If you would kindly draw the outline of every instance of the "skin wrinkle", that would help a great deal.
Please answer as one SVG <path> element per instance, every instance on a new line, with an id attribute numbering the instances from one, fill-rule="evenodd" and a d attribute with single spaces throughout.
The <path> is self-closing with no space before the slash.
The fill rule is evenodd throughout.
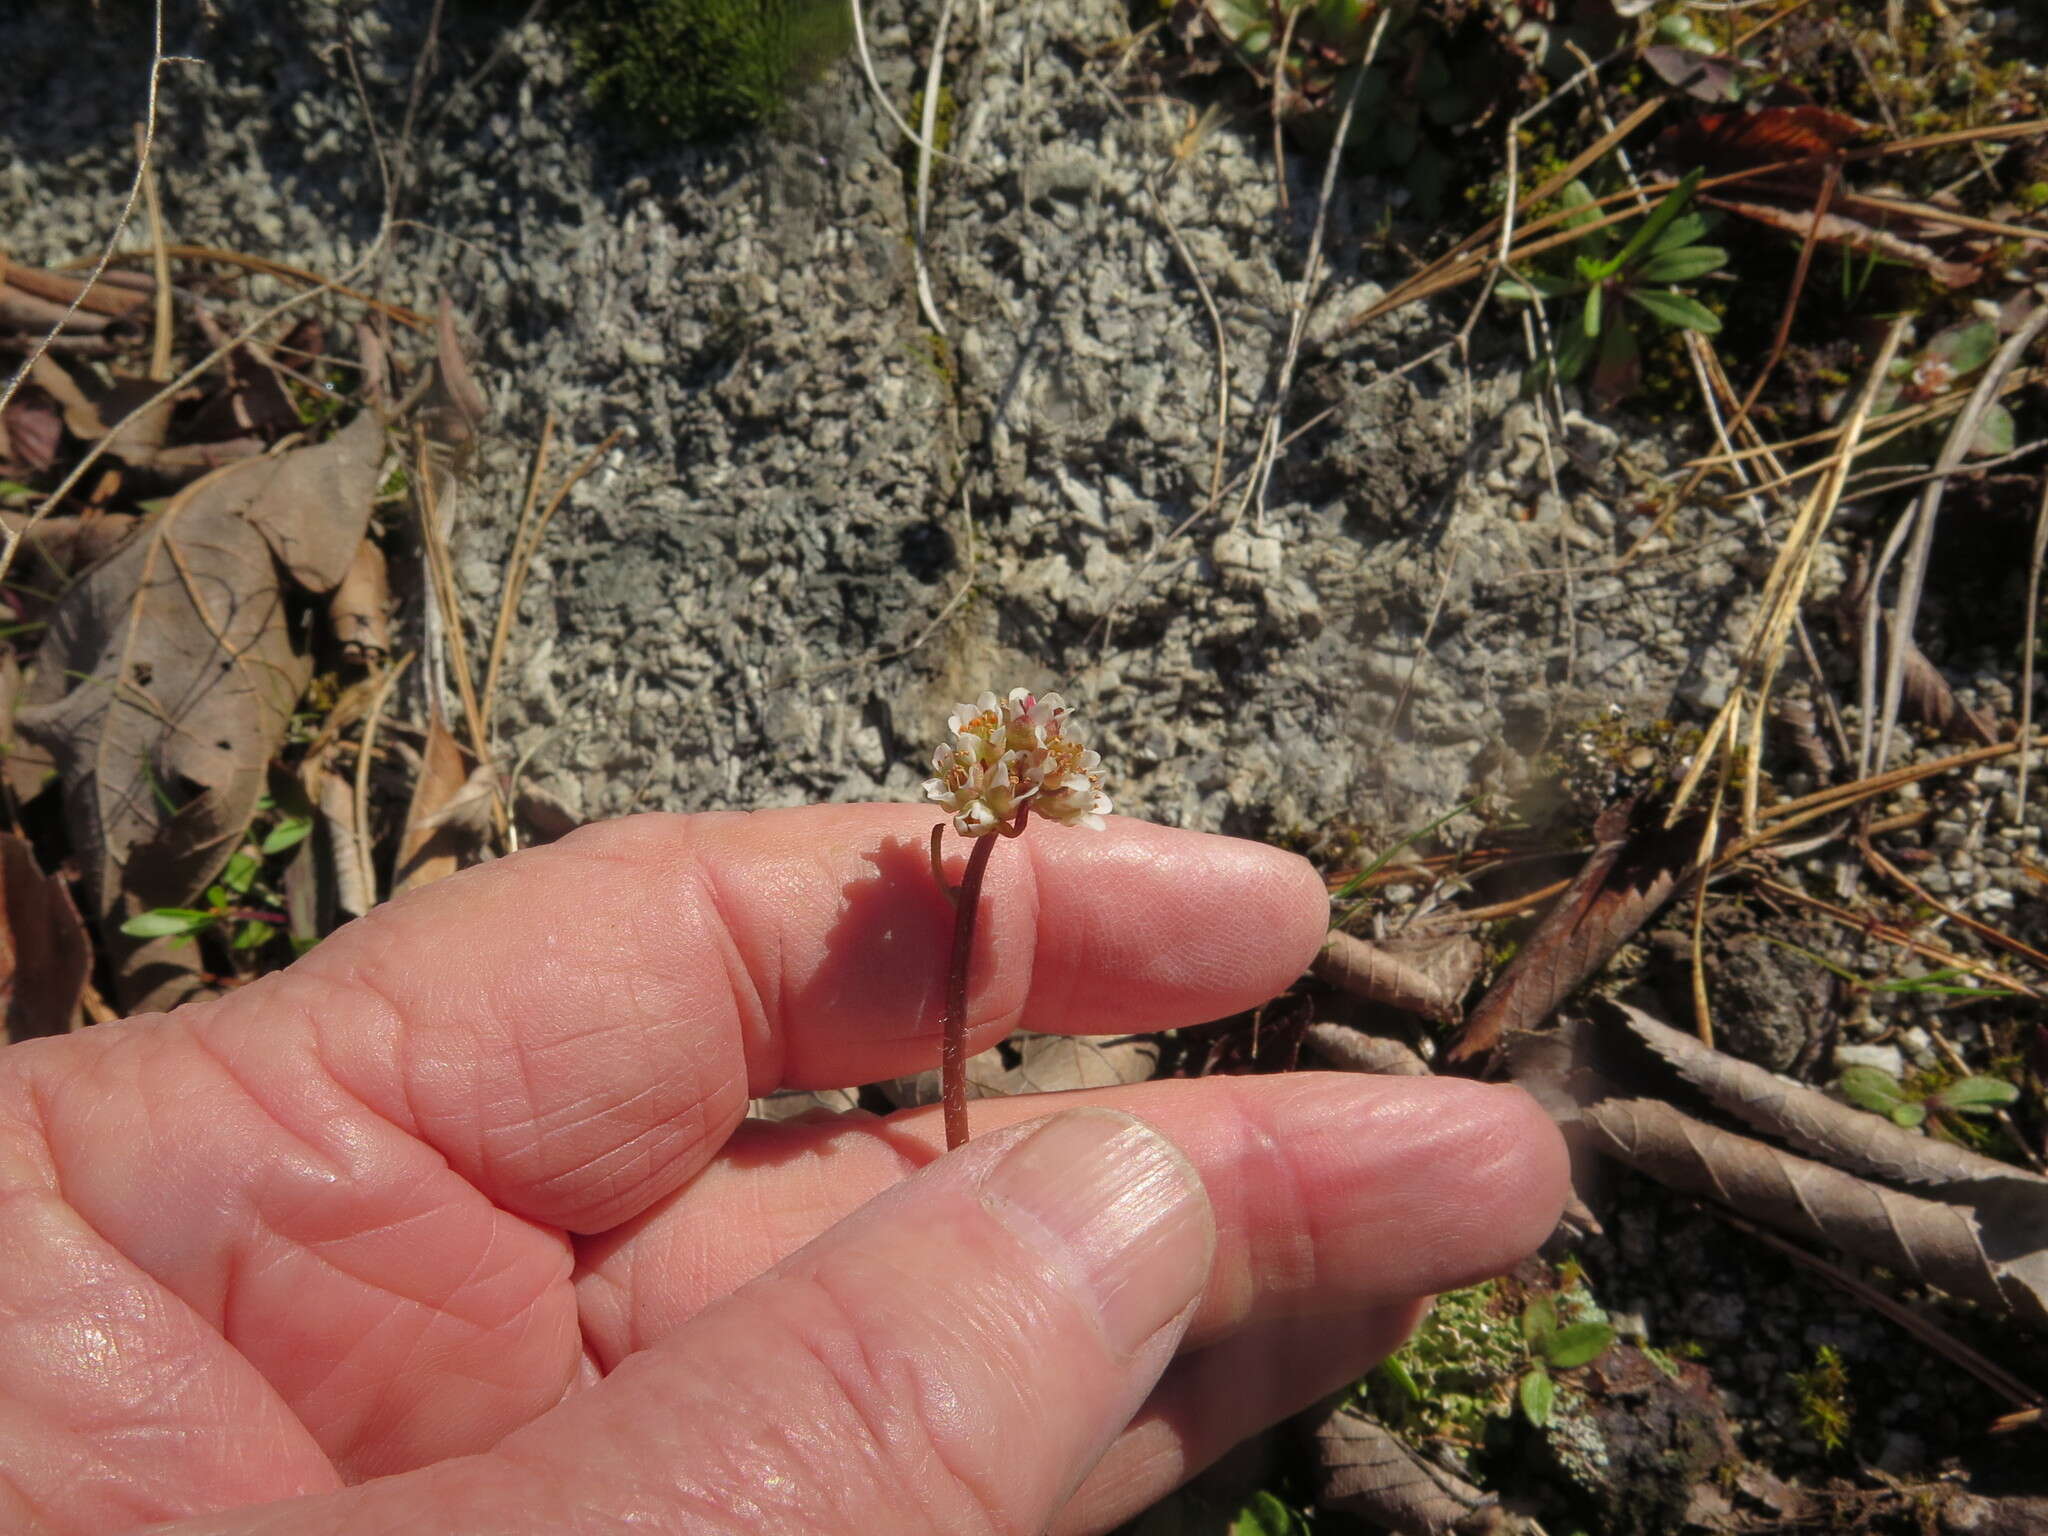
<path id="1" fill-rule="evenodd" d="M 781 1083 L 787 1072 L 787 977 L 784 972 L 786 943 L 779 923 L 772 926 L 772 947 L 775 961 L 774 988 L 766 997 L 738 935 L 758 925 L 740 926 L 735 920 L 736 903 L 723 884 L 716 861 L 704 857 L 695 825 L 683 845 L 691 885 L 698 897 L 691 912 L 701 923 L 708 913 L 710 930 L 705 936 L 720 963 L 726 981 L 725 996 L 731 1001 L 730 1018 L 749 1097 L 772 1091 Z"/>
<path id="2" fill-rule="evenodd" d="M 936 1503 L 929 1484 L 935 1466 L 958 1491 L 959 1499 L 944 1501 L 949 1514 L 960 1510 L 961 1501 L 979 1519 L 975 1529 L 1007 1533 L 1012 1527 L 995 1517 L 1001 1506 L 998 1492 L 984 1488 L 948 1455 L 944 1436 L 935 1434 L 924 1413 L 926 1384 L 922 1372 L 906 1362 L 885 1366 L 871 1350 L 860 1308 L 844 1299 L 834 1286 L 829 1264 L 802 1275 L 786 1277 L 781 1283 L 799 1286 L 826 1306 L 826 1327 L 817 1326 L 806 1307 L 800 1323 L 793 1317 L 783 1318 L 785 1333 L 834 1385 L 838 1401 L 860 1427 L 876 1470 L 874 1483 L 914 1499 L 928 1529 L 964 1536 L 968 1529 L 955 1518 L 942 1525 L 931 1522 Z M 922 1453 L 905 1463 L 901 1433 L 891 1433 L 892 1423 L 910 1428 Z M 908 1413 L 879 1416 L 870 1405 L 895 1405 L 908 1399 Z M 896 1384 L 907 1375 L 912 1386 L 907 1393 L 898 1393 Z M 842 1438 L 834 1459 L 844 1455 Z"/>
<path id="3" fill-rule="evenodd" d="M 1288 1249 L 1289 1264 L 1281 1272 L 1286 1290 L 1294 1296 L 1314 1296 L 1322 1285 L 1319 1257 L 1324 1239 L 1320 1202 L 1314 1196 L 1315 1182 L 1291 1151 L 1293 1144 L 1276 1137 L 1269 1112 L 1246 1093 L 1236 1078 L 1224 1092 L 1259 1152 L 1261 1169 L 1271 1168 L 1279 1176 L 1274 1182 L 1285 1195 L 1287 1218 L 1279 1226 L 1296 1234 Z M 1260 1273 L 1254 1277 L 1253 1288 L 1257 1294 L 1273 1290 L 1274 1268 L 1265 1263 L 1277 1246 L 1269 1241 L 1258 1244 L 1253 1251 L 1260 1262 Z M 1273 1199 L 1274 1185 L 1256 1179 L 1264 1199 Z"/>

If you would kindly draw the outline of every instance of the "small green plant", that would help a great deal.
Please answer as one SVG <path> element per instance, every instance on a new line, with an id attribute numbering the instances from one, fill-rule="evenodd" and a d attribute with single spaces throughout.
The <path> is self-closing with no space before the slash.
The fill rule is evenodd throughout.
<path id="1" fill-rule="evenodd" d="M 280 896 L 261 879 L 264 860 L 294 848 L 312 829 L 310 817 L 288 816 L 280 820 L 253 849 L 245 848 L 232 855 L 218 880 L 205 891 L 203 908 L 160 907 L 143 912 L 121 924 L 121 933 L 137 939 L 170 938 L 176 946 L 193 942 L 203 933 L 219 931 L 234 952 L 258 949 L 284 928 Z"/>
<path id="2" fill-rule="evenodd" d="M 1992 319 L 1978 318 L 1939 330 L 1916 354 L 1893 361 L 1885 381 L 1879 384 L 1872 409 L 1880 415 L 1898 406 L 1920 404 L 1952 389 L 1988 364 L 2000 342 L 1998 326 Z M 2008 409 L 1994 401 L 1987 406 L 1967 452 L 1972 457 L 1990 457 L 2012 452 L 2016 438 L 2015 422 Z M 1897 452 L 1900 459 L 1917 457 L 1919 445 L 1908 444 Z"/>
<path id="3" fill-rule="evenodd" d="M 1612 1345 L 1616 1336 L 1614 1328 L 1603 1319 L 1588 1319 L 1561 1324 L 1555 1295 L 1532 1296 L 1521 1315 L 1521 1336 L 1528 1354 L 1528 1364 L 1516 1384 L 1516 1400 L 1530 1423 L 1540 1428 L 1549 1426 L 1554 1408 L 1556 1387 L 1551 1372 L 1578 1368 L 1591 1362 Z"/>
<path id="4" fill-rule="evenodd" d="M 1228 1536 L 1308 1536 L 1310 1528 L 1300 1513 L 1269 1491 L 1261 1489 L 1250 1496 L 1234 1515 L 1228 1528 Z"/>
<path id="5" fill-rule="evenodd" d="M 1720 319 L 1701 303 L 1670 285 L 1696 280 L 1721 268 L 1728 258 L 1723 248 L 1698 243 L 1709 227 L 1704 216 L 1686 211 L 1702 173 L 1695 169 L 1661 200 L 1617 247 L 1614 242 L 1617 227 L 1599 228 L 1594 196 L 1582 181 L 1569 183 L 1559 201 L 1573 211 L 1564 226 L 1584 230 L 1570 245 L 1570 269 L 1536 270 L 1500 281 L 1494 292 L 1505 301 L 1531 303 L 1539 299 L 1576 300 L 1553 329 L 1554 360 L 1533 370 L 1525 384 L 1540 387 L 1552 365 L 1559 380 L 1573 380 L 1593 366 L 1592 391 L 1605 403 L 1628 395 L 1641 380 L 1641 344 L 1627 307 L 1631 305 L 1665 325 L 1712 335 L 1720 330 Z"/>
<path id="6" fill-rule="evenodd" d="M 1441 1295 L 1406 1346 L 1382 1363 L 1362 1385 L 1361 1392 L 1370 1409 L 1394 1428 L 1470 1452 L 1483 1445 L 1488 1423 L 1510 1411 L 1509 1388 L 1524 1364 L 1525 1351 L 1513 1317 L 1502 1310 L 1496 1281 Z"/>
<path id="7" fill-rule="evenodd" d="M 1853 1066 L 1845 1068 L 1837 1084 L 1845 1098 L 1862 1109 L 1884 1115 L 1903 1128 L 1915 1128 L 1932 1119 L 1955 1129 L 1957 1116 L 1986 1116 L 2018 1099 L 2019 1090 L 2014 1084 L 1992 1076 L 1970 1076 L 1936 1087 L 1904 1083 L 1878 1067 Z"/>
<path id="8" fill-rule="evenodd" d="M 1838 1352 L 1831 1346 L 1823 1344 L 1816 1349 L 1814 1364 L 1809 1370 L 1792 1373 L 1790 1380 L 1797 1396 L 1801 1422 L 1826 1451 L 1832 1452 L 1841 1448 L 1846 1442 L 1850 1427 L 1851 1411 L 1846 1367 Z"/>
<path id="9" fill-rule="evenodd" d="M 835 0 L 584 0 L 569 13 L 573 53 L 594 106 L 644 138 L 708 143 L 772 122 L 781 114 L 791 92 L 823 71 L 851 39 L 850 12 Z"/>

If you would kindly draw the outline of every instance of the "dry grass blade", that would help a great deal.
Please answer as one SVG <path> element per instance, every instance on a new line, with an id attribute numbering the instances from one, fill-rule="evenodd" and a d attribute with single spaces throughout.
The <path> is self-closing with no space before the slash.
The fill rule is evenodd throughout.
<path id="1" fill-rule="evenodd" d="M 1981 982 L 2032 999 L 2042 995 L 2034 986 L 1989 964 L 1921 938 L 1897 924 L 1880 921 L 1769 878 L 1757 880 L 1756 888 L 1781 900 L 1819 914 L 1864 937 L 1890 943 L 1930 961 L 1940 967 L 1968 975 Z"/>
<path id="2" fill-rule="evenodd" d="M 505 649 L 534 559 L 555 516 L 574 488 L 588 475 L 623 436 L 623 428 L 612 431 L 579 462 L 555 492 L 537 518 L 532 515 L 552 440 L 553 416 L 551 411 L 546 419 L 529 484 L 494 625 L 480 705 L 483 732 L 488 737 Z"/>
<path id="3" fill-rule="evenodd" d="M 1883 707 L 1873 749 L 1867 739 L 1861 769 L 1882 769 L 1888 757 L 1904 683 L 1906 648 L 1911 642 L 1931 553 L 1934 529 L 1948 475 L 1962 464 L 2001 382 L 2048 323 L 2048 303 L 2037 307 L 2017 331 L 2000 346 L 1956 419 L 1935 464 L 1937 474 L 1903 524 L 1912 531 L 1890 619 L 1889 646 L 1883 689 Z M 1870 600 L 1874 609 L 1883 562 L 1870 580 Z M 1872 717 L 1866 704 L 1865 722 Z"/>
<path id="4" fill-rule="evenodd" d="M 74 1026 L 89 977 L 91 958 L 87 933 L 62 878 L 43 874 L 27 841 L 11 833 L 0 833 L 0 1030 L 0 1043 L 65 1032 Z"/>

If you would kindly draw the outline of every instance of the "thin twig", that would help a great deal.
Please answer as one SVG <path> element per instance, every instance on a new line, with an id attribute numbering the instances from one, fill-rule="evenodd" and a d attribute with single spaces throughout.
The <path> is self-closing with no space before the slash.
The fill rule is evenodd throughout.
<path id="1" fill-rule="evenodd" d="M 142 124 L 135 128 L 138 163 L 143 169 L 143 186 L 155 285 L 152 349 L 147 375 L 150 380 L 160 383 L 171 373 L 173 334 L 173 297 L 162 214 L 155 170 L 147 151 Z"/>
<path id="2" fill-rule="evenodd" d="M 2048 554 L 2048 472 L 2042 475 L 2041 505 L 2038 510 L 2031 553 L 2022 650 L 2022 679 L 2019 725 L 2020 750 L 2017 774 L 2017 807 L 2015 823 L 2015 841 L 2023 843 L 2028 816 L 2028 783 L 2031 761 L 2035 644 L 2044 554 Z"/>
<path id="3" fill-rule="evenodd" d="M 927 323 L 940 338 L 948 336 L 931 289 L 926 244 L 932 152 L 936 134 L 937 110 L 947 33 L 952 16 L 953 0 L 942 0 L 933 35 L 924 89 L 915 178 L 913 256 L 916 288 L 921 311 Z"/>

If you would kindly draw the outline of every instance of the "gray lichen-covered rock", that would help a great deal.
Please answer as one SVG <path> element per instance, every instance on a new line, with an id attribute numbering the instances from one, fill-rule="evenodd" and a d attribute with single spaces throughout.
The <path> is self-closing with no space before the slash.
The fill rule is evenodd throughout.
<path id="1" fill-rule="evenodd" d="M 1514 390 L 1519 360 L 1481 333 L 1468 370 L 1444 344 L 1456 319 L 1415 306 L 1351 334 L 1344 323 L 1401 275 L 1382 183 L 1341 174 L 1324 223 L 1326 270 L 1287 400 L 1275 398 L 1317 204 L 1321 160 L 1289 157 L 1284 213 L 1265 134 L 1191 123 L 1195 109 L 1131 89 L 1119 71 L 1129 19 L 1117 0 L 958 8 L 944 74 L 947 139 L 932 166 L 924 238 L 915 236 L 915 159 L 851 61 L 806 96 L 777 130 L 716 149 L 637 150 L 590 115 L 559 36 L 457 7 L 411 106 L 430 7 L 220 0 L 175 20 L 162 105 L 157 165 L 172 235 L 333 274 L 422 311 L 452 296 L 497 420 L 456 532 L 466 598 L 487 614 L 544 414 L 554 409 L 566 451 L 625 434 L 568 502 L 526 590 L 500 710 L 506 749 L 590 814 L 914 795 L 930 740 L 954 697 L 1022 683 L 1068 692 L 1105 748 L 1119 809 L 1204 828 L 1284 832 L 1409 826 L 1466 795 L 1478 768 L 1538 747 L 1553 726 L 1614 702 L 1645 717 L 1720 699 L 1742 611 L 1718 573 L 1753 559 L 1760 536 L 1735 518 L 1698 512 L 1624 568 L 1635 475 L 1663 467 L 1665 452 L 1578 417 L 1547 441 Z M 43 262 L 88 252 L 124 197 L 147 65 L 141 32 L 44 0 L 0 16 L 9 74 L 0 216 L 13 256 Z M 922 86 L 933 17 L 889 2 L 868 9 L 869 46 L 884 94 L 907 117 Z M 388 248 L 360 272 L 385 211 L 384 168 L 404 179 Z M 1281 446 L 1268 476 L 1257 463 L 1270 418 Z M 920 245 L 942 337 L 919 302 Z"/>

